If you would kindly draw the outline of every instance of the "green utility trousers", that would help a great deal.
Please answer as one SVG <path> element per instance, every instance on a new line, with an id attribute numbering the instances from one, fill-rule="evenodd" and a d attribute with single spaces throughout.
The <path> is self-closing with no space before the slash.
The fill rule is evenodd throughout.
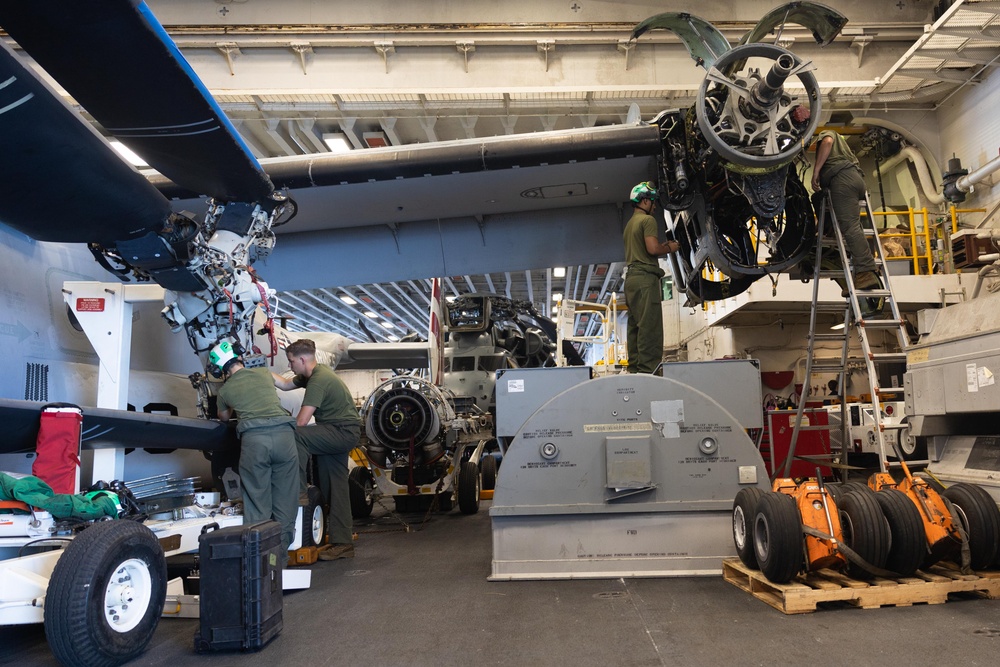
<path id="1" fill-rule="evenodd" d="M 289 421 L 281 424 L 250 428 L 242 432 L 239 469 L 244 499 L 244 524 L 249 524 L 273 519 L 282 526 L 282 553 L 286 552 L 294 537 L 295 520 L 298 509 L 298 460 L 294 424 Z"/>
<path id="2" fill-rule="evenodd" d="M 866 198 L 867 194 L 865 183 L 858 168 L 851 166 L 837 171 L 829 180 L 829 184 L 824 186 L 828 188 L 831 196 L 833 210 L 839 227 L 844 238 L 844 242 L 850 256 L 854 277 L 858 277 L 861 273 L 878 271 L 872 253 L 861 226 L 859 201 Z M 825 181 L 823 172 L 820 181 Z"/>
<path id="3" fill-rule="evenodd" d="M 350 505 L 348 460 L 350 451 L 358 445 L 360 438 L 360 423 L 324 423 L 298 427 L 295 433 L 296 443 L 298 447 L 300 492 L 306 493 L 306 469 L 310 456 L 316 455 L 316 480 L 320 490 L 330 507 L 329 520 L 329 543 L 334 544 L 353 544 L 353 519 Z"/>
<path id="4" fill-rule="evenodd" d="M 662 300 L 662 270 L 656 267 L 639 264 L 629 265 L 626 276 L 624 292 L 628 308 L 627 331 L 628 371 L 632 373 L 653 373 L 661 362 L 663 357 Z"/>

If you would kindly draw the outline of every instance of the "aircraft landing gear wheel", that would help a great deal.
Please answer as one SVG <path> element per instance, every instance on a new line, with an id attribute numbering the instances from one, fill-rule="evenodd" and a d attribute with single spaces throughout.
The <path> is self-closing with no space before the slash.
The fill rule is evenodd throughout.
<path id="1" fill-rule="evenodd" d="M 302 509 L 303 522 L 302 547 L 323 545 L 325 533 L 325 521 L 324 500 L 318 487 L 310 486 L 306 488 L 308 503 Z"/>
<path id="2" fill-rule="evenodd" d="M 161 617 L 166 593 L 167 570 L 163 551 L 157 539 L 149 529 L 134 521 L 120 520 L 97 523 L 83 530 L 69 545 L 56 563 L 46 594 L 44 613 L 44 627 L 49 646 L 59 662 L 65 665 L 117 665 L 133 659 L 144 651 L 151 639 Z"/>
<path id="3" fill-rule="evenodd" d="M 772 492 L 763 495 L 758 503 L 753 524 L 753 539 L 756 557 L 761 571 L 772 583 L 788 583 L 801 569 L 803 558 L 801 520 L 795 500 L 789 495 Z"/>
<path id="4" fill-rule="evenodd" d="M 922 519 L 916 506 L 905 494 L 895 489 L 885 488 L 876 493 L 876 498 L 889 525 L 890 545 L 885 568 L 904 577 L 912 576 L 920 566 L 926 552 L 926 541 Z"/>
<path id="5" fill-rule="evenodd" d="M 876 494 L 869 489 L 868 491 L 852 490 L 842 494 L 838 506 L 840 514 L 844 542 L 867 563 L 878 568 L 884 568 L 889 551 L 890 544 L 889 527 L 878 503 Z M 847 567 L 848 575 L 860 580 L 871 579 L 873 575 L 862 568 L 856 563 L 849 561 Z"/>
<path id="6" fill-rule="evenodd" d="M 492 490 L 495 488 L 497 473 L 497 462 L 495 457 L 490 454 L 485 454 L 481 462 L 481 479 L 482 477 L 481 488 L 484 490 Z"/>
<path id="7" fill-rule="evenodd" d="M 374 503 L 374 480 L 370 471 L 367 467 L 359 466 L 352 469 L 349 474 L 349 494 L 352 517 L 356 519 L 370 517 Z"/>
<path id="8" fill-rule="evenodd" d="M 477 513 L 479 509 L 480 493 L 480 479 L 478 466 L 474 463 L 470 461 L 463 461 L 460 467 L 457 492 L 459 509 L 462 514 L 472 514 Z"/>
<path id="9" fill-rule="evenodd" d="M 987 492 L 977 485 L 966 483 L 956 483 L 946 489 L 942 495 L 950 501 L 955 510 L 955 520 L 961 521 L 962 525 L 968 536 L 970 555 L 970 567 L 975 570 L 985 569 L 991 566 L 997 556 L 998 540 L 1000 533 L 1000 510 Z"/>
<path id="10" fill-rule="evenodd" d="M 749 568 L 758 569 L 758 564 L 755 552 L 753 533 L 753 524 L 757 506 L 761 497 L 765 495 L 764 491 L 756 487 L 747 487 L 740 490 L 735 497 L 733 508 L 733 536 L 738 555 L 742 563 Z"/>

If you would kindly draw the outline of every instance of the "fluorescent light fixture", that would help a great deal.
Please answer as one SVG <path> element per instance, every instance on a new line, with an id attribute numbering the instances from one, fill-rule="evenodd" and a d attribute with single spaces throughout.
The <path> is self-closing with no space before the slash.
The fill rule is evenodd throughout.
<path id="1" fill-rule="evenodd" d="M 843 330 L 845 328 L 845 324 L 844 323 L 840 323 L 832 326 L 830 329 L 835 331 L 839 330 Z"/>
<path id="2" fill-rule="evenodd" d="M 324 142 L 333 153 L 342 153 L 351 151 L 352 147 L 345 134 L 341 133 L 324 133 L 322 136 Z"/>
<path id="3" fill-rule="evenodd" d="M 445 300 L 450 303 L 455 301 L 457 297 L 453 295 L 445 296 Z"/>
<path id="4" fill-rule="evenodd" d="M 120 156 L 131 164 L 136 167 L 149 167 L 148 163 L 126 146 L 117 140 L 111 140 L 110 143 L 112 147 Z"/>
<path id="5" fill-rule="evenodd" d="M 395 325 L 392 323 L 388 321 L 382 321 L 384 322 L 380 322 L 381 326 L 387 329 L 393 329 Z"/>
<path id="6" fill-rule="evenodd" d="M 341 295 L 340 298 L 345 304 L 350 305 L 356 305 L 357 301 L 352 297 L 348 295 Z"/>
<path id="7" fill-rule="evenodd" d="M 553 267 L 553 277 L 558 278 L 562 278 L 566 276 L 566 267 Z"/>
<path id="8" fill-rule="evenodd" d="M 393 342 L 397 342 L 401 339 L 398 338 L 400 337 L 390 334 L 388 335 L 387 336 L 388 340 L 392 341 Z"/>
<path id="9" fill-rule="evenodd" d="M 366 317 L 374 319 L 378 317 L 378 316 L 379 315 L 372 311 L 365 311 L 364 314 Z"/>
<path id="10" fill-rule="evenodd" d="M 553 293 L 552 296 L 552 300 L 555 301 L 560 301 L 564 298 L 562 293 Z"/>

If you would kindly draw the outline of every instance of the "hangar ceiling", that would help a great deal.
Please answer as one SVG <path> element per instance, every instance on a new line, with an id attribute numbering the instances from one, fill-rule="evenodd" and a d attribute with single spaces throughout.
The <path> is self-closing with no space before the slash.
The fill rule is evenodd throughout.
<path id="1" fill-rule="evenodd" d="M 627 41 L 632 28 L 646 17 L 665 11 L 690 11 L 690 3 L 571 0 L 556 3 L 483 1 L 399 3 L 378 0 L 365 3 L 257 0 L 149 0 L 148 4 L 259 159 L 331 151 L 327 140 L 343 140 L 348 150 L 616 124 L 632 115 L 647 119 L 664 109 L 691 106 L 704 74 L 677 39 L 663 31 L 649 33 L 636 43 Z M 826 1 L 851 19 L 841 37 L 824 49 L 817 48 L 805 30 L 793 25 L 774 38 L 816 65 L 826 113 L 933 109 L 963 87 L 976 84 L 1000 57 L 1000 2 L 905 0 L 875 5 L 868 0 Z M 426 333 L 429 277 L 385 284 L 331 285 L 323 289 L 282 292 L 280 309 L 292 329 L 335 331 L 357 340 L 392 340 L 410 331 Z M 527 266 L 515 273 L 445 276 L 446 294 L 486 291 L 532 301 L 541 314 L 550 314 L 554 296 L 602 302 L 621 287 L 619 262 L 563 267 L 565 275 L 555 276 L 551 266 Z M 753 0 L 697 11 L 735 43 L 778 0 Z"/>

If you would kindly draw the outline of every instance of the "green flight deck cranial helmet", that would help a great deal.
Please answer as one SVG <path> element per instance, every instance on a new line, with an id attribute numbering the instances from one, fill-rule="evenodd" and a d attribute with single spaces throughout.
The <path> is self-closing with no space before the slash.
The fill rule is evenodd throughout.
<path id="1" fill-rule="evenodd" d="M 640 183 L 633 188 L 631 192 L 630 201 L 636 204 L 643 200 L 651 200 L 656 201 L 658 196 L 658 192 L 653 183 L 648 181 Z"/>
<path id="2" fill-rule="evenodd" d="M 209 353 L 209 362 L 219 370 L 220 374 L 225 372 L 227 366 L 232 362 L 238 360 L 238 356 L 229 341 L 222 341 L 213 348 Z"/>

